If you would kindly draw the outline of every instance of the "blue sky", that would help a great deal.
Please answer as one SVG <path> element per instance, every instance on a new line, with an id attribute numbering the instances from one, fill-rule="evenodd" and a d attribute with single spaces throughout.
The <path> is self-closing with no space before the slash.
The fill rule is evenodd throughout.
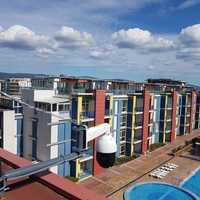
<path id="1" fill-rule="evenodd" d="M 8 1 L 0 1 L 0 71 L 9 72 L 25 72 L 38 73 L 80 75 L 89 75 L 96 76 L 100 78 L 123 78 L 142 81 L 148 78 L 169 78 L 182 79 L 193 83 L 200 84 L 199 78 L 200 70 L 200 0 L 103 0 L 99 1 L 93 0 L 44 0 L 40 1 L 36 0 L 12 0 Z"/>

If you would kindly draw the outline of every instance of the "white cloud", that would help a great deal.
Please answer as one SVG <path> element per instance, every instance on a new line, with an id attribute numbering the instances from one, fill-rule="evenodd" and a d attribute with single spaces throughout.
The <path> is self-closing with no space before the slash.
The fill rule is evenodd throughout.
<path id="1" fill-rule="evenodd" d="M 156 67 L 153 65 L 149 65 L 147 68 L 150 70 L 155 70 Z"/>
<path id="2" fill-rule="evenodd" d="M 102 60 L 109 57 L 111 54 L 111 53 L 115 51 L 114 46 L 106 44 L 103 45 L 105 46 L 97 46 L 93 48 L 90 49 L 89 56 L 90 57 L 94 59 Z"/>
<path id="3" fill-rule="evenodd" d="M 0 26 L 0 32 L 3 31 L 3 28 L 4 27 Z"/>
<path id="4" fill-rule="evenodd" d="M 200 0 L 186 0 L 178 6 L 177 9 L 181 10 L 189 8 L 194 6 L 198 4 L 200 4 Z"/>
<path id="5" fill-rule="evenodd" d="M 59 47 L 66 48 L 76 48 L 89 47 L 94 44 L 94 40 L 92 35 L 89 33 L 85 32 L 81 32 L 70 27 L 64 26 L 56 33 L 55 38 L 56 42 L 57 41 Z"/>
<path id="6" fill-rule="evenodd" d="M 191 60 L 195 61 L 196 60 L 200 60 L 200 24 L 195 24 L 195 25 L 187 27 L 181 30 L 181 32 L 178 38 L 179 40 L 179 46 L 177 54 L 177 58 L 181 58 L 182 59 L 191 61 Z"/>
<path id="7" fill-rule="evenodd" d="M 198 45 L 200 45 L 200 24 L 195 24 L 195 25 L 187 27 L 181 30 L 180 36 L 179 38 L 183 44 L 191 46 Z"/>
<path id="8" fill-rule="evenodd" d="M 48 57 L 50 55 L 55 54 L 55 50 L 54 50 L 47 48 L 38 48 L 36 51 L 39 56 L 47 58 L 45 57 Z"/>
<path id="9" fill-rule="evenodd" d="M 7 48 L 17 49 L 26 50 L 37 50 L 42 48 L 51 49 L 53 50 L 54 49 L 54 45 L 53 41 L 51 41 L 49 37 L 42 35 L 37 34 L 35 33 L 31 30 L 26 27 L 19 25 L 14 25 L 7 29 L 1 31 L 0 34 L 0 47 Z"/>
<path id="10" fill-rule="evenodd" d="M 175 46 L 174 42 L 170 40 L 166 39 L 162 37 L 153 36 L 150 31 L 140 29 L 138 28 L 131 28 L 133 29 L 123 30 L 123 29 L 116 32 L 112 34 L 112 38 L 115 44 L 120 48 L 124 48 L 135 49 L 143 51 L 149 50 L 152 51 L 161 51 L 173 49 Z"/>

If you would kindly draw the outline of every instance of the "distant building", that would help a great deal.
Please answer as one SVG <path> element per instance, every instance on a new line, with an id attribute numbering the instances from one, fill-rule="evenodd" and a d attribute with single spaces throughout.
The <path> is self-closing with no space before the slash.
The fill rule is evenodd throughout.
<path id="1" fill-rule="evenodd" d="M 30 88 L 31 86 L 31 79 L 29 78 L 8 78 L 10 79 L 4 80 L 1 84 L 1 90 L 6 93 L 10 95 L 17 96 L 21 96 L 21 89 L 24 88 Z"/>
<path id="2" fill-rule="evenodd" d="M 60 77 L 50 76 L 48 77 L 35 77 L 31 79 L 31 82 L 32 88 L 37 89 L 42 89 L 57 90 L 58 88 L 58 84 L 60 81 Z"/>

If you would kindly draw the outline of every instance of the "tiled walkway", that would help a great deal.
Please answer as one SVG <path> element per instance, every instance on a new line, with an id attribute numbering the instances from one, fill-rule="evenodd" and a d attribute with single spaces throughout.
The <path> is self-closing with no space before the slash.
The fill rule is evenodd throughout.
<path id="1" fill-rule="evenodd" d="M 122 199 L 123 193 L 127 188 L 134 184 L 138 182 L 149 181 L 155 181 L 158 179 L 151 178 L 148 176 L 149 172 L 158 167 L 164 163 L 169 162 L 177 163 L 180 167 L 176 170 L 167 175 L 162 181 L 163 181 L 179 185 L 181 181 L 185 179 L 190 173 L 200 165 L 200 162 L 181 157 L 174 157 L 167 154 L 174 148 L 181 145 L 195 137 L 200 136 L 200 130 L 195 130 L 192 134 L 185 136 L 178 137 L 174 143 L 166 145 L 145 156 L 142 156 L 136 159 L 124 164 L 119 166 L 115 166 L 106 170 L 102 173 L 96 177 L 92 177 L 80 183 L 86 187 L 98 193 L 106 196 L 110 199 Z"/>

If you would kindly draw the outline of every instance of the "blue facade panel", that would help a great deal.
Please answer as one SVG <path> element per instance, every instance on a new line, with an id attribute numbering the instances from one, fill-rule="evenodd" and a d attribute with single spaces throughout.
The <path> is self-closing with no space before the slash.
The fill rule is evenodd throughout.
<path id="1" fill-rule="evenodd" d="M 120 129 L 121 127 L 120 122 L 121 118 L 120 117 L 122 112 L 123 100 L 127 100 L 127 98 L 119 97 L 120 98 L 113 99 L 113 128 L 116 134 L 116 138 L 117 148 L 116 157 L 119 158 L 120 156 Z"/>
<path id="2" fill-rule="evenodd" d="M 59 144 L 58 147 L 58 156 L 70 154 L 71 152 L 71 140 L 70 142 L 71 136 L 71 122 L 64 122 L 58 125 L 58 142 L 62 142 L 63 140 L 63 143 Z M 61 177 L 62 176 L 70 175 L 70 166 L 68 162 L 65 163 L 58 166 L 58 173 Z"/>
<path id="3" fill-rule="evenodd" d="M 152 129 L 152 139 L 151 143 L 153 144 L 155 143 L 159 143 L 160 131 L 160 117 L 161 101 L 161 96 L 154 96 L 154 107 L 153 114 L 152 118 L 153 116 Z"/>
<path id="4" fill-rule="evenodd" d="M 18 156 L 22 156 L 23 154 L 23 119 L 16 119 L 17 123 L 17 135 L 16 133 L 17 139 L 17 154 Z"/>
<path id="5" fill-rule="evenodd" d="M 32 124 L 32 157 L 33 159 L 37 159 L 37 135 L 38 121 L 37 119 L 33 119 Z"/>

